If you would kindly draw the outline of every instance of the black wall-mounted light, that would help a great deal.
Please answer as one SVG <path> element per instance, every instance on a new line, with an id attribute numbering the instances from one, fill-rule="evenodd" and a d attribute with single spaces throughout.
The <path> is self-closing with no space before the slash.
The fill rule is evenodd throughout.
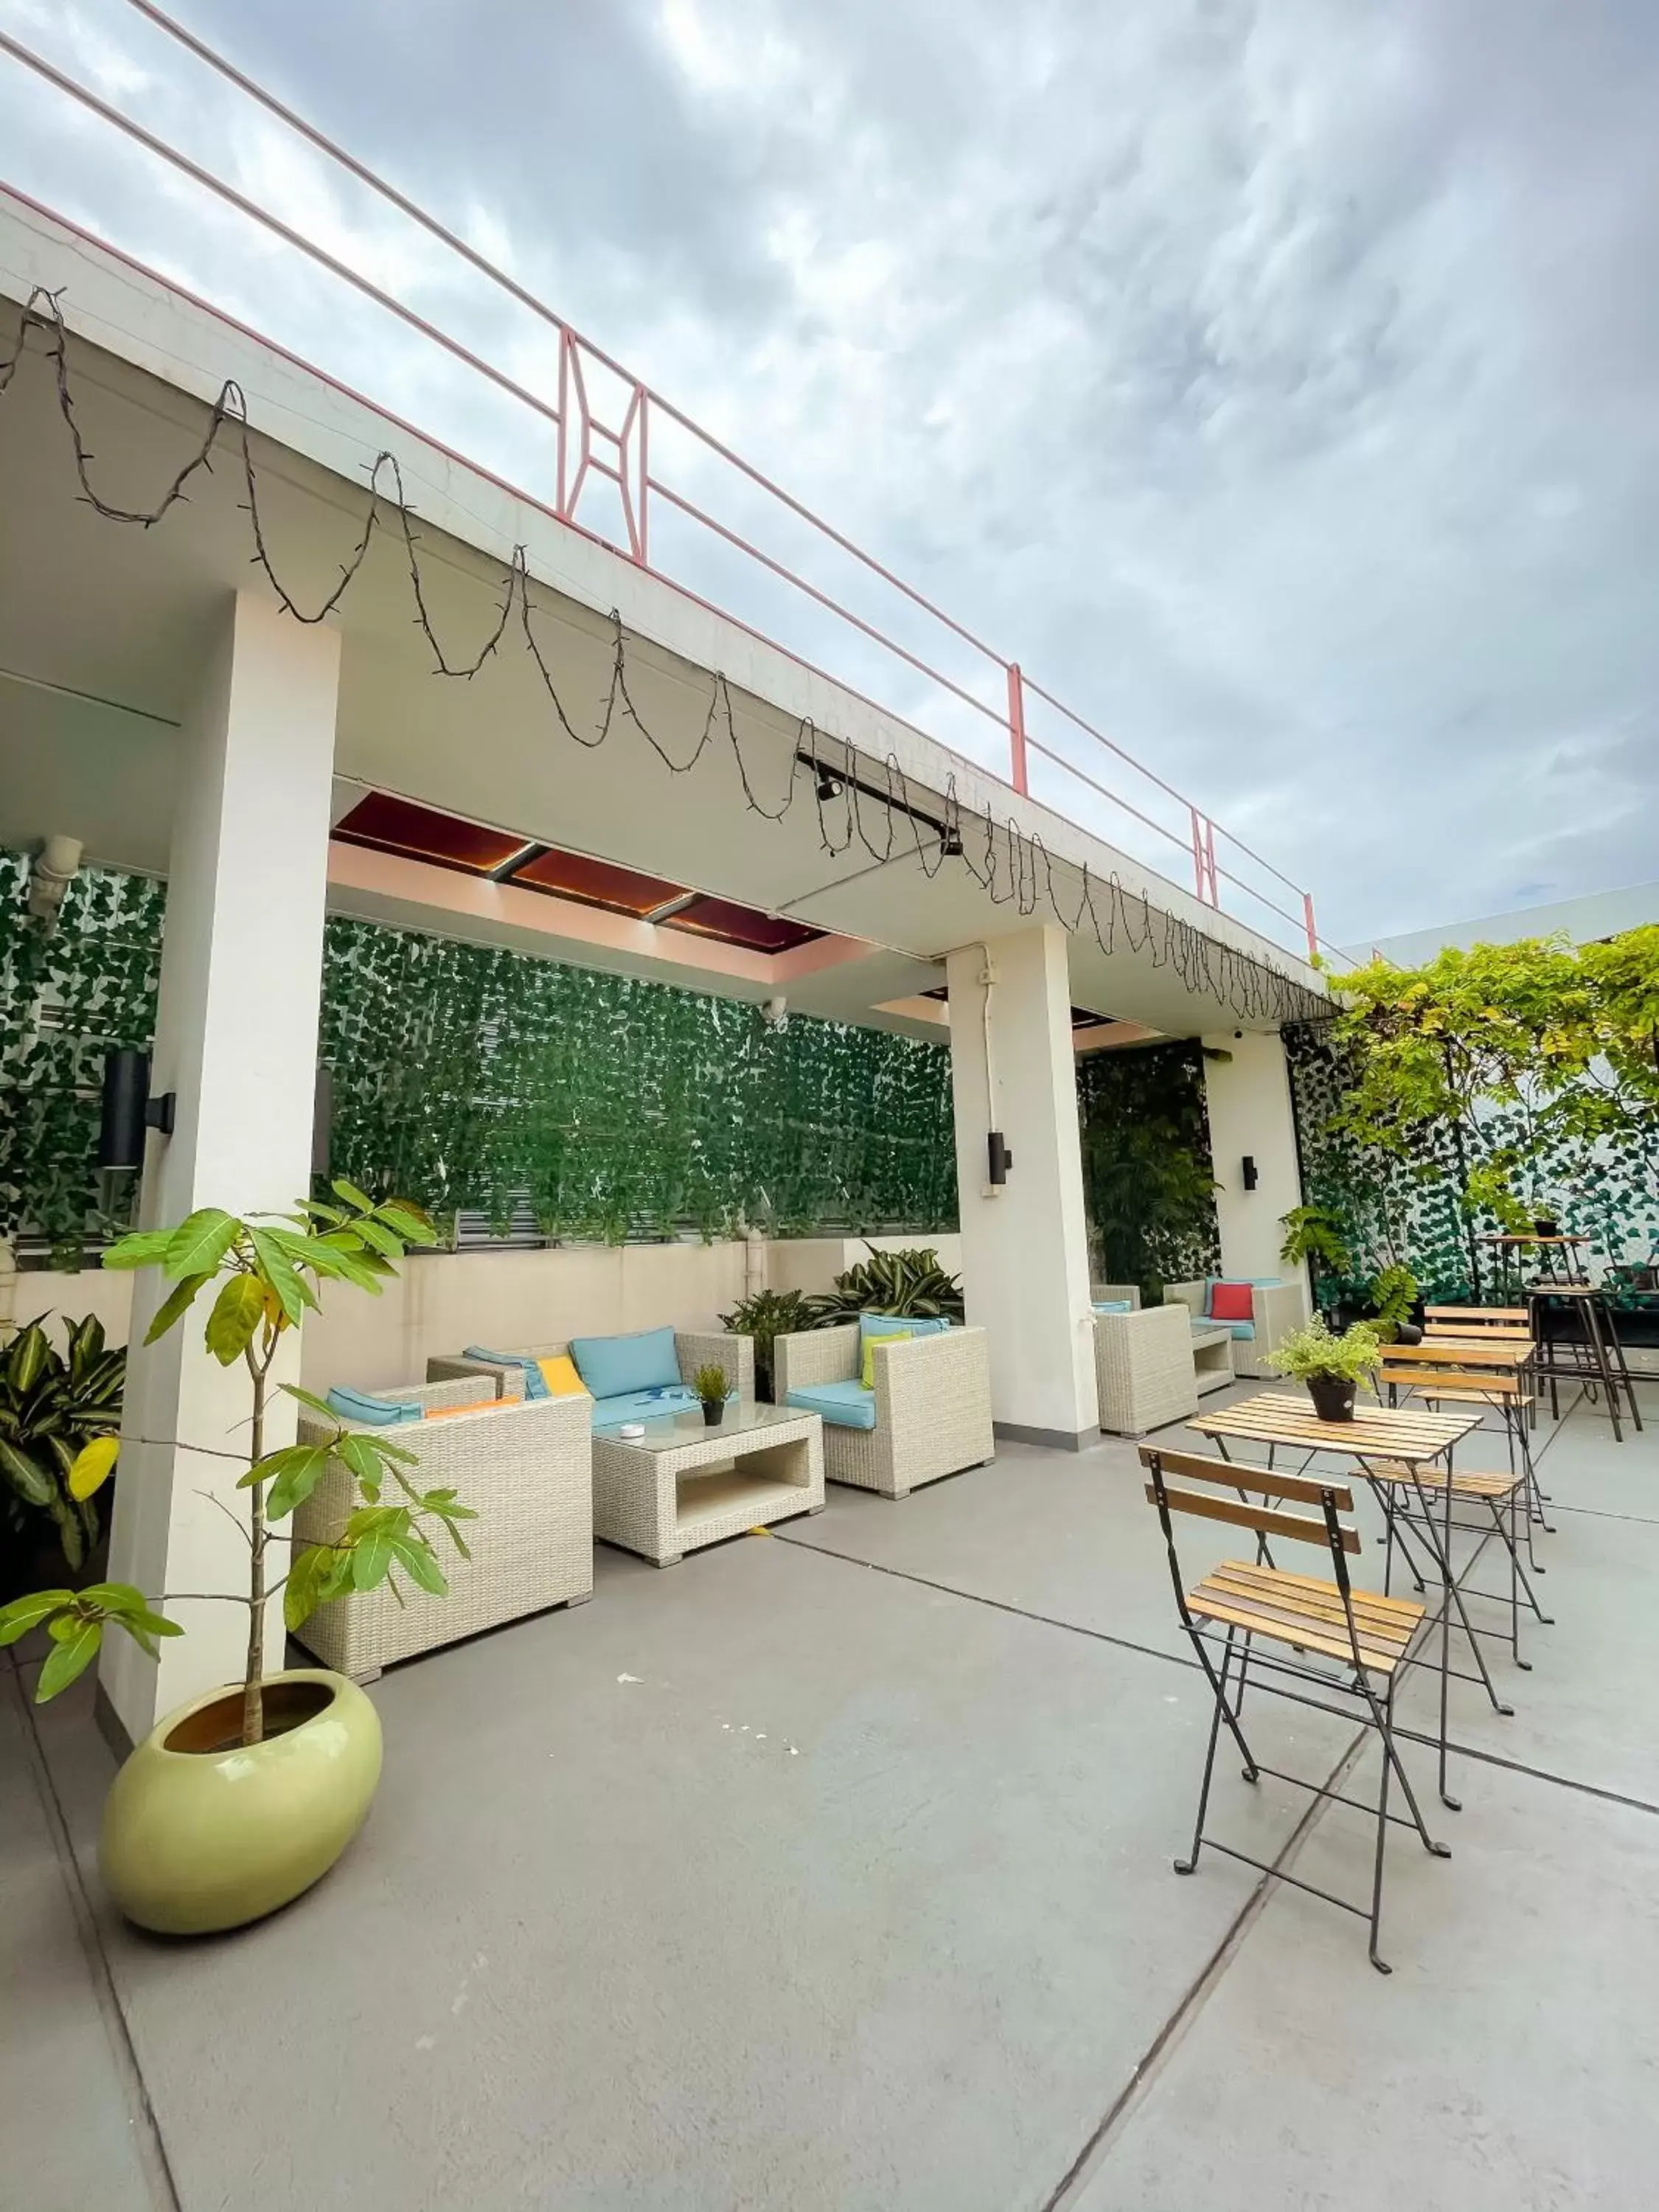
<path id="1" fill-rule="evenodd" d="M 311 1164 L 313 1180 L 326 1179 L 330 1175 L 331 1127 L 333 1107 L 331 1068 L 319 1062 L 316 1073 Z"/>
<path id="2" fill-rule="evenodd" d="M 120 1048 L 107 1054 L 105 1062 L 97 1164 L 101 1170 L 137 1170 L 143 1166 L 147 1129 L 153 1127 L 170 1137 L 175 1126 L 176 1095 L 171 1091 L 153 1098 L 149 1095 L 149 1055 L 135 1048 Z"/>
<path id="3" fill-rule="evenodd" d="M 1258 1170 L 1253 1156 L 1246 1155 L 1242 1158 L 1242 1167 L 1243 1188 L 1247 1192 L 1253 1191 L 1257 1188 L 1259 1178 Z"/>
<path id="4" fill-rule="evenodd" d="M 1009 1170 L 1013 1164 L 1012 1152 L 1006 1145 L 1002 1132 L 993 1130 L 988 1135 L 988 1179 L 992 1187 L 1000 1188 L 1006 1185 Z"/>

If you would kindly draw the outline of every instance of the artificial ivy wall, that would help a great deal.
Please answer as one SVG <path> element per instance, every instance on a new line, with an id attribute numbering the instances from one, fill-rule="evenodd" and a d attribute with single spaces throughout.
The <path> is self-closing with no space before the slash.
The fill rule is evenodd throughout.
<path id="1" fill-rule="evenodd" d="M 1457 1195 L 1465 1176 L 1455 1128 L 1438 1124 L 1404 1158 L 1362 1143 L 1330 1123 L 1354 1081 L 1347 1054 L 1324 1024 L 1296 1024 L 1285 1030 L 1306 1200 L 1330 1211 L 1354 1260 L 1354 1288 L 1389 1264 L 1404 1264 L 1430 1299 L 1490 1298 L 1501 1286 L 1492 1249 L 1480 1240 L 1504 1225 L 1485 1208 L 1465 1212 Z M 1659 1193 L 1650 1158 L 1638 1146 L 1568 1140 L 1540 1145 L 1533 1130 L 1492 1103 L 1481 1114 L 1480 1140 L 1492 1149 L 1510 1145 L 1528 1159 L 1540 1186 L 1553 1192 L 1574 1231 L 1588 1237 L 1590 1258 L 1615 1271 L 1643 1267 L 1659 1255 Z"/>
<path id="2" fill-rule="evenodd" d="M 1138 1285 L 1148 1304 L 1158 1301 L 1164 1284 L 1218 1273 L 1220 1258 L 1201 1049 L 1195 1039 L 1084 1055 L 1077 1069 L 1085 1200 L 1096 1243 L 1100 1279 Z"/>
<path id="3" fill-rule="evenodd" d="M 774 1030 L 751 1006 L 353 921 L 332 920 L 326 929 L 320 1054 L 334 1073 L 333 1169 L 372 1188 L 412 1196 L 441 1215 L 476 1210 L 499 1224 L 526 1203 L 546 1235 L 574 1238 L 663 1237 L 690 1227 L 712 1237 L 744 1222 L 776 1232 L 942 1231 L 955 1225 L 956 1190 L 948 1049 L 884 1033 L 799 1017 Z M 88 868 L 73 884 L 52 933 L 27 915 L 27 860 L 0 854 L 0 1235 L 46 1243 L 64 1259 L 112 1225 L 100 1212 L 94 1155 L 103 1054 L 118 1044 L 148 1048 L 154 1032 L 165 886 L 149 878 Z"/>

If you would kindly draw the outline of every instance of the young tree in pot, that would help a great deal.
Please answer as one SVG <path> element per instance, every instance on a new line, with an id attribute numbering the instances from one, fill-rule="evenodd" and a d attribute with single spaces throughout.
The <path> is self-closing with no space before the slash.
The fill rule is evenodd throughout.
<path id="1" fill-rule="evenodd" d="M 0 1645 L 41 1626 L 52 1642 L 35 1688 L 37 1703 L 56 1696 L 87 1668 L 112 1625 L 156 1657 L 161 1639 L 183 1632 L 163 1608 L 182 1598 L 221 1600 L 248 1608 L 246 1656 L 240 1686 L 197 1699 L 162 1722 L 121 1768 L 106 1805 L 99 1856 L 112 1894 L 130 1916 L 165 1932 L 198 1932 L 240 1924 L 286 1902 L 324 1873 L 361 1824 L 379 1777 L 380 1732 L 373 1707 L 354 1683 L 323 1670 L 268 1673 L 265 1648 L 266 1601 L 282 1590 L 286 1626 L 296 1630 L 319 1603 L 405 1576 L 419 1588 L 441 1595 L 447 1587 L 428 1532 L 445 1528 L 465 1557 L 458 1522 L 474 1516 L 449 1491 L 421 1492 L 408 1476 L 419 1457 L 377 1431 L 346 1430 L 325 1403 L 289 1383 L 280 1387 L 334 1426 L 327 1440 L 265 1450 L 273 1368 L 284 1337 L 319 1300 L 320 1282 L 337 1279 L 377 1294 L 408 1248 L 436 1241 L 425 1217 L 396 1201 L 378 1205 L 349 1183 L 335 1183 L 336 1205 L 306 1200 L 292 1215 L 240 1219 L 216 1208 L 201 1209 L 176 1228 L 125 1237 L 105 1256 L 112 1268 L 156 1267 L 174 1284 L 146 1334 L 152 1344 L 174 1328 L 210 1283 L 220 1285 L 204 1328 L 204 1346 L 225 1367 L 244 1364 L 252 1386 L 247 1468 L 237 1487 L 248 1492 L 248 1589 L 146 1593 L 123 1583 L 39 1591 L 0 1609 Z M 270 1583 L 266 1566 L 276 1529 L 335 1465 L 347 1472 L 361 1502 L 331 1541 L 300 1551 L 283 1579 Z M 285 1737 L 281 1760 L 262 1761 L 259 1748 L 270 1735 Z M 214 1772 L 228 1759 L 236 1765 L 237 1787 L 215 1786 Z"/>
<path id="2" fill-rule="evenodd" d="M 1374 1389 L 1373 1377 L 1382 1363 L 1382 1346 L 1374 1325 L 1358 1322 L 1339 1336 L 1332 1334 L 1322 1316 L 1318 1316 L 1288 1336 L 1266 1358 L 1266 1364 L 1288 1378 L 1304 1382 L 1319 1418 L 1328 1421 L 1350 1421 L 1353 1419 L 1356 1389 L 1360 1385 Z"/>
<path id="3" fill-rule="evenodd" d="M 773 1391 L 773 1348 L 777 1336 L 803 1331 L 812 1325 L 807 1297 L 797 1289 L 781 1291 L 768 1289 L 757 1291 L 742 1300 L 731 1312 L 720 1316 L 722 1326 L 732 1334 L 750 1337 L 754 1346 L 756 1393 L 761 1401 L 770 1402 Z"/>

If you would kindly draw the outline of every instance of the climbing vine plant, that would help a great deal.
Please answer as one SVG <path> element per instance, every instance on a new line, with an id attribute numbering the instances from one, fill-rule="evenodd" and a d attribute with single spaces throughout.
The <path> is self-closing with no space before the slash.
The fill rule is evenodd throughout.
<path id="1" fill-rule="evenodd" d="M 742 1221 L 771 1232 L 946 1230 L 955 1224 L 956 1187 L 947 1050 L 885 1033 L 794 1016 L 775 1030 L 750 1006 L 350 920 L 326 926 L 319 1052 L 333 1074 L 332 1168 L 370 1189 L 414 1200 L 439 1214 L 479 1211 L 500 1226 L 526 1202 L 547 1236 L 605 1239 L 728 1232 Z M 64 1257 L 117 1226 L 100 1212 L 94 1158 L 102 1056 L 116 1044 L 148 1048 L 153 1036 L 165 887 L 149 878 L 90 868 L 76 878 L 53 934 L 26 915 L 27 860 L 0 854 L 0 1235 L 45 1237 Z"/>
<path id="2" fill-rule="evenodd" d="M 1218 1273 L 1220 1261 L 1201 1050 L 1195 1040 L 1150 1047 L 1087 1054 L 1079 1061 L 1078 1081 L 1085 1198 L 1104 1280 L 1138 1284 L 1149 1304 L 1158 1302 L 1164 1284 Z"/>
<path id="3" fill-rule="evenodd" d="M 0 1237 L 27 1232 L 46 1240 L 58 1259 L 77 1266 L 83 1242 L 126 1226 L 125 1213 L 108 1218 L 102 1210 L 94 1161 L 104 1054 L 117 1047 L 149 1047 L 155 1024 L 165 888 L 150 878 L 99 870 L 83 870 L 70 884 L 54 928 L 27 913 L 29 863 L 24 855 L 0 851 Z"/>

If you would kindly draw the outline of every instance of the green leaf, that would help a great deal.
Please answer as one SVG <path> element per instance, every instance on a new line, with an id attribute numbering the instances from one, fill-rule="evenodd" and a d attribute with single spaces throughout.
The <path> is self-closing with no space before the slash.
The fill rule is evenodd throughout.
<path id="1" fill-rule="evenodd" d="M 8 1439 L 0 1437 L 0 1472 L 3 1472 L 14 1491 L 27 1504 L 40 1509 L 49 1509 L 57 1493 L 51 1474 L 40 1468 L 29 1455 Z"/>
<path id="2" fill-rule="evenodd" d="M 195 1212 L 173 1232 L 163 1257 L 163 1269 L 169 1277 L 210 1276 L 216 1273 L 224 1256 L 236 1239 L 241 1224 L 222 1208 L 202 1208 Z"/>
<path id="3" fill-rule="evenodd" d="M 338 1456 L 350 1473 L 361 1484 L 379 1484 L 382 1476 L 381 1464 L 370 1440 L 361 1432 L 348 1432 L 342 1437 L 337 1447 Z"/>
<path id="4" fill-rule="evenodd" d="M 118 1239 L 104 1252 L 101 1265 L 110 1270 L 127 1270 L 161 1262 L 175 1231 L 134 1231 Z"/>
<path id="5" fill-rule="evenodd" d="M 361 1591 L 370 1589 L 384 1578 L 397 1553 L 395 1540 L 388 1532 L 382 1530 L 366 1536 L 355 1547 L 352 1555 L 352 1578 L 355 1588 Z"/>
<path id="6" fill-rule="evenodd" d="M 385 1227 L 371 1216 L 366 1215 L 351 1224 L 351 1232 L 386 1260 L 394 1262 L 402 1257 L 403 1245 L 399 1238 L 391 1229 Z"/>
<path id="7" fill-rule="evenodd" d="M 103 1437 L 88 1443 L 77 1455 L 67 1474 L 67 1487 L 72 1498 L 84 1501 L 94 1494 L 112 1473 L 120 1449 L 118 1437 Z"/>
<path id="8" fill-rule="evenodd" d="M 376 1209 L 376 1218 L 393 1231 L 406 1244 L 429 1249 L 439 1242 L 438 1231 L 424 1213 L 402 1201 L 391 1200 Z"/>
<path id="9" fill-rule="evenodd" d="M 266 1514 L 270 1520 L 282 1519 L 308 1498 L 325 1472 L 334 1452 L 332 1443 L 295 1444 L 267 1455 L 240 1478 L 237 1487 L 248 1487 L 261 1480 L 270 1484 L 266 1498 Z"/>
<path id="10" fill-rule="evenodd" d="M 282 1233 L 264 1228 L 253 1228 L 248 1232 L 263 1279 L 270 1285 L 289 1325 L 298 1325 L 307 1305 L 315 1306 L 318 1301 L 278 1240 Z"/>
<path id="11" fill-rule="evenodd" d="M 19 1398 L 29 1393 L 56 1357 L 50 1341 L 39 1322 L 33 1322 L 19 1333 L 5 1355 L 5 1376 L 11 1389 Z"/>
<path id="12" fill-rule="evenodd" d="M 358 1212 L 366 1214 L 374 1212 L 374 1201 L 351 1183 L 343 1179 L 331 1180 L 331 1188 L 337 1195 Z"/>
<path id="13" fill-rule="evenodd" d="M 280 1386 L 283 1391 L 299 1402 L 330 1422 L 338 1425 L 339 1418 L 328 1405 L 325 1400 L 309 1392 L 299 1386 L 286 1383 Z"/>
<path id="14" fill-rule="evenodd" d="M 102 1624 L 100 1620 L 82 1619 L 73 1625 L 70 1635 L 55 1643 L 40 1671 L 34 1693 L 34 1703 L 44 1704 L 69 1686 L 82 1673 L 98 1652 L 102 1640 Z"/>
<path id="15" fill-rule="evenodd" d="M 236 1273 L 224 1282 L 208 1320 L 204 1334 L 205 1346 L 223 1366 L 230 1366 L 245 1353 L 264 1314 L 264 1292 L 258 1280 L 252 1275 Z"/>
<path id="16" fill-rule="evenodd" d="M 395 1535 L 391 1539 L 392 1552 L 416 1583 L 433 1595 L 447 1595 L 448 1586 L 435 1554 L 423 1539 L 416 1534 Z"/>
<path id="17" fill-rule="evenodd" d="M 327 1574 L 335 1556 L 330 1547 L 306 1547 L 295 1554 L 283 1590 L 284 1622 L 290 1632 L 298 1630 L 319 1603 Z"/>
<path id="18" fill-rule="evenodd" d="M 29 1631 L 64 1608 L 74 1605 L 76 1594 L 67 1589 L 59 1589 L 35 1592 L 19 1598 L 0 1608 L 0 1648 L 17 1641 Z"/>
<path id="19" fill-rule="evenodd" d="M 204 1286 L 214 1278 L 213 1272 L 196 1273 L 178 1283 L 157 1310 L 145 1335 L 144 1342 L 147 1346 L 158 1341 L 186 1312 Z"/>

